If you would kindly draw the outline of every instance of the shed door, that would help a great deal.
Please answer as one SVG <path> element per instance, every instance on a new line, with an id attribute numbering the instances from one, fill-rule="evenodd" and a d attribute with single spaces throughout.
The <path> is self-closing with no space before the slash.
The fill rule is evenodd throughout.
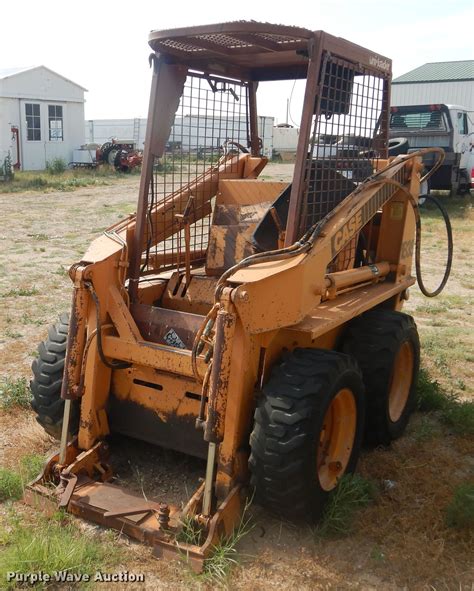
<path id="1" fill-rule="evenodd" d="M 21 138 L 23 159 L 22 166 L 23 170 L 40 170 L 45 168 L 45 150 L 47 127 L 47 116 L 44 103 L 32 100 L 22 100 L 20 108 L 21 110 Z"/>

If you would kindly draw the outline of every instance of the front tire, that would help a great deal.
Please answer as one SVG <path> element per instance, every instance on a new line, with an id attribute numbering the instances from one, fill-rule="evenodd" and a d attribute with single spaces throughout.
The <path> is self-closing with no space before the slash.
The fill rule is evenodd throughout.
<path id="1" fill-rule="evenodd" d="M 251 483 L 255 489 L 256 501 L 274 512 L 292 519 L 308 518 L 314 521 L 320 517 L 328 496 L 343 475 L 354 471 L 358 459 L 363 432 L 365 400 L 361 373 L 355 361 L 346 355 L 327 350 L 296 349 L 280 364 L 274 367 L 270 378 L 264 388 L 255 413 L 255 425 L 250 439 L 251 453 L 249 462 L 251 473 Z"/>
<path id="2" fill-rule="evenodd" d="M 367 402 L 366 440 L 371 444 L 389 445 L 391 441 L 400 437 L 404 432 L 415 404 L 417 379 L 420 359 L 420 347 L 417 329 L 412 317 L 400 312 L 382 309 L 377 309 L 368 312 L 352 321 L 349 325 L 344 343 L 343 350 L 356 359 L 363 373 Z"/>
<path id="3" fill-rule="evenodd" d="M 31 406 L 37 415 L 36 419 L 48 434 L 55 438 L 60 440 L 64 408 L 64 401 L 61 397 L 61 392 L 69 326 L 69 317 L 68 313 L 62 313 L 57 324 L 48 327 L 48 338 L 38 346 L 38 357 L 32 362 L 33 379 L 29 382 L 32 395 Z M 71 409 L 70 430 L 73 435 L 77 432 L 79 417 L 77 402 L 73 402 Z"/>

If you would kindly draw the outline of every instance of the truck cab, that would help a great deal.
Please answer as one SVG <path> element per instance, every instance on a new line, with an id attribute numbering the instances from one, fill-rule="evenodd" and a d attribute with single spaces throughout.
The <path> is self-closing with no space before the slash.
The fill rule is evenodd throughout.
<path id="1" fill-rule="evenodd" d="M 471 115 L 466 108 L 457 105 L 439 104 L 425 104 L 427 105 L 391 106 L 389 126 L 390 150 L 392 155 L 413 152 L 425 147 L 441 147 L 445 152 L 445 159 L 443 164 L 430 180 L 430 189 L 449 190 L 462 194 L 468 193 L 473 185 L 474 167 L 474 127 Z M 425 157 L 424 161 L 425 167 L 429 170 L 434 164 L 434 155 L 430 154 Z"/>

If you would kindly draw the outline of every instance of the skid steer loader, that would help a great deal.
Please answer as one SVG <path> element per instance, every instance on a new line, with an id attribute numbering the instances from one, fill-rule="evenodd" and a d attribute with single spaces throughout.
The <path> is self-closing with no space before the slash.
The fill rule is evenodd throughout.
<path id="1" fill-rule="evenodd" d="M 137 212 L 112 226 L 91 244 L 81 261 L 71 267 L 70 276 L 74 286 L 71 312 L 52 328 L 33 365 L 32 404 L 44 429 L 60 438 L 60 451 L 49 459 L 42 474 L 26 488 L 26 500 L 50 511 L 62 506 L 70 513 L 119 530 L 152 546 L 155 557 L 187 555 L 198 571 L 220 537 L 229 535 L 240 518 L 248 491 L 255 490 L 255 499 L 270 510 L 295 519 L 317 519 L 341 477 L 355 469 L 363 437 L 377 444 L 388 444 L 403 433 L 413 407 L 419 360 L 419 342 L 414 320 L 400 311 L 415 280 L 411 273 L 414 250 L 419 260 L 419 218 L 417 208 L 422 167 L 419 153 L 390 158 L 387 151 L 391 60 L 321 31 L 252 22 L 235 22 L 150 32 L 152 86 Z M 208 460 L 203 481 L 184 507 L 173 506 L 166 499 L 148 500 L 116 486 L 108 459 L 107 436 L 114 431 Z M 304 103 L 292 183 L 259 179 L 267 163 L 257 115 L 257 87 L 266 81 L 305 79 Z M 200 545 L 180 542 L 180 529 L 191 520 L 200 535 Z M 339 149 L 325 150 L 325 137 L 340 137 Z"/>

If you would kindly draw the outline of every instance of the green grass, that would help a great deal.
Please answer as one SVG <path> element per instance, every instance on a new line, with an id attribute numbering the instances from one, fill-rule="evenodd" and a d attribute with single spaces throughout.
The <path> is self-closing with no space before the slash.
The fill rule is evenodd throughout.
<path id="1" fill-rule="evenodd" d="M 237 546 L 240 541 L 253 529 L 254 525 L 249 517 L 248 512 L 251 503 L 251 499 L 245 506 L 239 523 L 230 536 L 223 537 L 212 549 L 209 557 L 204 560 L 203 571 L 201 574 L 197 575 L 190 573 L 196 583 L 207 583 L 213 586 L 225 585 L 228 576 L 232 568 L 238 564 L 239 556 Z M 177 539 L 180 542 L 199 546 L 203 544 L 205 540 L 202 529 L 199 526 L 192 515 L 181 518 L 182 529 Z M 187 559 L 183 551 L 183 560 Z"/>
<path id="2" fill-rule="evenodd" d="M 5 409 L 9 409 L 17 407 L 22 407 L 26 408 L 29 407 L 31 396 L 29 386 L 27 381 L 24 377 L 16 379 L 12 379 L 7 377 L 0 382 L 0 408 Z"/>
<path id="3" fill-rule="evenodd" d="M 31 288 L 16 288 L 12 289 L 7 292 L 3 293 L 1 297 L 26 297 L 39 294 L 39 290 L 35 287 Z"/>
<path id="4" fill-rule="evenodd" d="M 246 505 L 240 522 L 231 535 L 223 538 L 212 550 L 212 554 L 204 560 L 204 566 L 201 578 L 212 583 L 224 584 L 232 568 L 238 564 L 238 554 L 237 545 L 254 527 L 247 513 L 249 505 Z"/>
<path id="5" fill-rule="evenodd" d="M 2 184 L 0 192 L 7 193 L 11 193 L 27 191 L 39 191 L 43 192 L 54 191 L 72 191 L 79 187 L 108 185 L 115 180 L 123 178 L 123 175 L 108 167 L 104 166 L 93 170 L 82 169 L 61 171 L 53 167 L 48 170 L 39 172 L 25 171 L 16 173 L 14 178 L 11 182 Z"/>
<path id="6" fill-rule="evenodd" d="M 446 510 L 446 522 L 448 526 L 458 529 L 474 529 L 474 482 L 470 483 L 465 483 L 457 487 L 454 493 L 453 498 Z"/>
<path id="7" fill-rule="evenodd" d="M 0 468 L 0 502 L 11 500 L 17 500 L 22 496 L 25 485 L 34 478 L 43 470 L 44 458 L 36 454 L 31 454 L 22 458 L 16 471 L 5 468 Z"/>
<path id="8" fill-rule="evenodd" d="M 32 573 L 41 572 L 54 576 L 58 572 L 89 574 L 92 578 L 96 571 L 113 571 L 113 567 L 119 564 L 122 557 L 122 553 L 110 536 L 99 535 L 80 530 L 69 516 L 59 512 L 51 517 L 36 514 L 34 523 L 25 523 L 21 515 L 11 510 L 9 518 L 8 529 L 0 533 L 0 542 L 5 546 L 0 556 L 0 588 L 7 590 L 18 588 L 14 582 L 7 583 L 6 576 L 8 572 Z M 35 589 L 57 588 L 52 584 L 36 583 Z"/>
<path id="9" fill-rule="evenodd" d="M 416 440 L 421 443 L 433 439 L 441 434 L 441 428 L 438 422 L 434 419 L 429 416 L 423 416 L 421 420 L 414 430 L 413 435 Z"/>
<path id="10" fill-rule="evenodd" d="M 474 435 L 474 402 L 461 400 L 453 393 L 447 393 L 436 380 L 432 380 L 426 371 L 422 369 L 419 374 L 417 389 L 418 401 L 418 409 L 423 412 L 437 412 L 442 422 L 450 428 L 455 433 L 459 435 Z"/>
<path id="11" fill-rule="evenodd" d="M 377 491 L 376 486 L 373 481 L 367 479 L 357 474 L 347 474 L 342 477 L 337 487 L 331 493 L 324 509 L 321 521 L 316 527 L 315 534 L 319 537 L 334 537 L 343 536 L 351 533 L 356 515 L 358 510 L 368 505 L 375 499 Z"/>
<path id="12" fill-rule="evenodd" d="M 182 543 L 199 546 L 203 543 L 202 536 L 203 531 L 201 527 L 197 523 L 193 515 L 186 515 L 181 518 L 181 529 L 178 534 L 177 541 Z"/>

